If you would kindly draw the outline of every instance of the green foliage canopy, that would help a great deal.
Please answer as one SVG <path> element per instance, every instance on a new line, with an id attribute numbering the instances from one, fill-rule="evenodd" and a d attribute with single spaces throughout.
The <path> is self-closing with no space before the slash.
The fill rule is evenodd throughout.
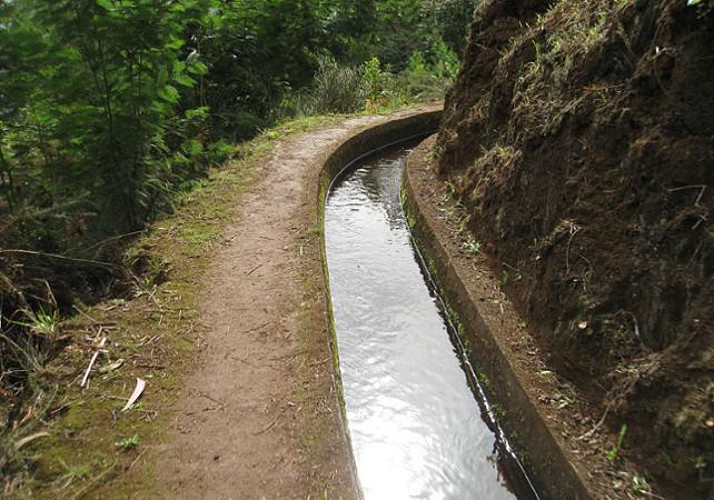
<path id="1" fill-rule="evenodd" d="M 340 109 L 358 109 L 365 100 L 376 102 L 399 87 L 415 89 L 411 94 L 425 95 L 434 78 L 451 78 L 457 65 L 453 52 L 463 40 L 473 0 L 364 0 L 246 0 L 239 2 L 209 0 L 0 0 L 0 212 L 8 222 L 0 228 L 0 238 L 41 250 L 59 252 L 73 247 L 76 239 L 86 241 L 137 229 L 171 207 L 172 195 L 206 173 L 207 166 L 223 157 L 228 149 L 218 139 L 240 140 L 275 120 L 288 97 L 312 84 L 316 73 L 323 89 L 334 88 L 351 70 L 346 69 L 340 78 L 326 79 L 327 59 L 355 69 L 348 80 L 360 79 L 361 91 L 344 94 Z M 364 61 L 376 61 L 383 81 L 378 87 L 360 78 L 370 66 Z M 414 81 L 387 82 L 389 75 L 402 71 Z M 337 77 L 339 67 L 329 70 Z"/>

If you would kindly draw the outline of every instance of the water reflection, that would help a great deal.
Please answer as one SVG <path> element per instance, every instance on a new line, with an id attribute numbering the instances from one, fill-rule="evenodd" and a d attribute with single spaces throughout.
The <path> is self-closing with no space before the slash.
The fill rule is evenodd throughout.
<path id="1" fill-rule="evenodd" d="M 399 189 L 405 152 L 401 151 L 367 162 L 337 183 L 328 198 L 325 221 L 327 256 L 348 422 L 360 481 L 367 500 L 389 499 L 515 499 L 499 472 L 496 438 L 481 418 L 480 408 L 473 396 L 434 298 L 428 289 L 416 260 L 399 199 Z"/>

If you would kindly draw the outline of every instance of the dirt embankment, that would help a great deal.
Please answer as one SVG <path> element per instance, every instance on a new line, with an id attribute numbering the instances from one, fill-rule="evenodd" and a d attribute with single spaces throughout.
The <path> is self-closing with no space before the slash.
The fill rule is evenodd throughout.
<path id="1" fill-rule="evenodd" d="M 530 323 L 559 373 L 574 382 L 583 398 L 607 415 L 606 424 L 613 436 L 626 427 L 620 453 L 647 468 L 647 479 L 668 495 L 703 496 L 712 493 L 714 473 L 714 237 L 710 215 L 714 167 L 714 5 L 707 0 L 691 6 L 685 0 L 593 0 L 582 2 L 523 0 L 485 1 L 477 11 L 463 68 L 447 100 L 437 147 L 440 174 L 469 214 L 468 229 L 499 270 L 500 279 Z"/>

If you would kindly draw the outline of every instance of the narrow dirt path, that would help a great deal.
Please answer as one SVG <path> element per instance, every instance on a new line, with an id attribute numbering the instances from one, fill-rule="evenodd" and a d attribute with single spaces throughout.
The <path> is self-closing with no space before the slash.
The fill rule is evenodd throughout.
<path id="1" fill-rule="evenodd" d="M 343 430 L 332 377 L 315 202 L 321 165 L 330 150 L 360 129 L 386 121 L 385 117 L 358 117 L 326 129 L 287 137 L 274 149 L 269 162 L 257 167 L 254 183 L 237 207 L 238 219 L 229 226 L 206 281 L 201 316 L 205 328 L 205 347 L 200 353 L 199 368 L 189 376 L 171 431 L 170 443 L 159 448 L 157 457 L 159 494 L 179 498 L 287 499 L 292 498 L 354 498 L 356 494 L 348 446 Z"/>

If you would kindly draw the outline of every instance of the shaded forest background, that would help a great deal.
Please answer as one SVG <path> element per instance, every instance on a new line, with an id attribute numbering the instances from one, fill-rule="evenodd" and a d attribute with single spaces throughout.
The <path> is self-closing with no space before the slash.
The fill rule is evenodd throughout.
<path id="1" fill-rule="evenodd" d="M 280 117 L 307 112 L 354 111 L 365 106 L 384 107 L 440 92 L 455 74 L 474 1 L 429 2 L 411 1 L 359 2 L 348 0 L 257 0 L 241 2 L 210 0 L 153 1 L 71 0 L 48 2 L 25 0 L 0 3 L 0 196 L 3 221 L 0 237 L 14 241 L 13 247 L 29 247 L 60 254 L 78 243 L 106 235 L 134 231 L 170 206 L 175 195 L 229 154 L 234 141 L 248 138 Z M 391 84 L 399 75 L 411 84 Z M 344 91 L 345 83 L 351 83 L 348 95 L 330 95 Z"/>
<path id="2" fill-rule="evenodd" d="M 210 168 L 223 162 L 235 150 L 235 145 L 284 118 L 303 114 L 386 110 L 419 100 L 439 98 L 456 74 L 475 0 L 427 1 L 408 0 L 370 1 L 344 0 L 251 0 L 236 2 L 213 0 L 0 0 L 0 373 L 0 394 L 7 426 L 17 416 L 31 370 L 56 348 L 56 322 L 76 305 L 120 293 L 127 274 L 126 245 L 158 217 L 171 212 L 182 196 L 205 178 Z"/>

